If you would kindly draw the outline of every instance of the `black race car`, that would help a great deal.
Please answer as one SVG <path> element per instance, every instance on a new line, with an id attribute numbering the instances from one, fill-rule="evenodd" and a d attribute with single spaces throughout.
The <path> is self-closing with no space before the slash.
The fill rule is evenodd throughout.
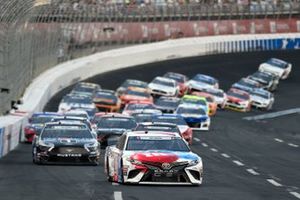
<path id="1" fill-rule="evenodd" d="M 271 91 L 275 91 L 277 89 L 279 82 L 279 77 L 267 72 L 264 72 L 258 71 L 248 76 L 247 78 L 255 81 L 261 84 L 263 89 L 265 89 Z"/>
<path id="2" fill-rule="evenodd" d="M 95 137 L 85 123 L 77 122 L 52 122 L 46 124 L 40 135 L 34 141 L 32 150 L 33 162 L 37 164 L 43 164 L 57 162 L 68 162 L 74 163 L 83 162 L 95 165 L 99 165 L 100 153 L 100 145 Z"/>

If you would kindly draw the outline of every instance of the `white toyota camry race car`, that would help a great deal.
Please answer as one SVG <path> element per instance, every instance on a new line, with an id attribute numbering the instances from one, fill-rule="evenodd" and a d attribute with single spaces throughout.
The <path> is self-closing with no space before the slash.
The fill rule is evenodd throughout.
<path id="1" fill-rule="evenodd" d="M 292 69 L 292 64 L 282 60 L 276 58 L 272 58 L 267 61 L 259 65 L 259 71 L 264 72 L 268 72 L 273 74 L 277 76 L 281 79 L 287 79 Z"/>
<path id="2" fill-rule="evenodd" d="M 121 183 L 144 184 L 172 184 L 195 185 L 201 185 L 203 178 L 203 166 L 201 158 L 190 150 L 187 143 L 184 140 L 178 133 L 169 133 L 153 131 L 136 131 L 124 133 L 120 138 L 116 146 L 110 146 L 106 148 L 105 157 L 105 172 L 109 181 L 112 181 Z"/>

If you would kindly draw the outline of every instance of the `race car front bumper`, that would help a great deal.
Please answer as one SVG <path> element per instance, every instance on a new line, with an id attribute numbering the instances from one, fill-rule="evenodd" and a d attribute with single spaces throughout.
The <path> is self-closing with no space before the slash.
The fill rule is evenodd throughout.
<path id="1" fill-rule="evenodd" d="M 246 106 L 239 104 L 231 102 L 227 102 L 225 106 L 225 108 L 236 111 L 243 112 L 247 112 L 247 106 Z"/>
<path id="2" fill-rule="evenodd" d="M 202 163 L 198 163 L 197 165 L 191 166 L 180 166 L 174 167 L 169 170 L 163 170 L 157 167 L 153 166 L 139 166 L 131 165 L 123 167 L 124 183 L 139 184 L 153 184 L 176 185 L 198 185 L 202 184 L 203 176 L 203 170 Z"/>

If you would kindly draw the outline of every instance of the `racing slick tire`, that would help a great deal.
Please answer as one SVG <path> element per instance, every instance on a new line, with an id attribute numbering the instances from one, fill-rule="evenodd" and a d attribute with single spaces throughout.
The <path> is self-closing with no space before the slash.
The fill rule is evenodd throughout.
<path id="1" fill-rule="evenodd" d="M 113 182 L 113 178 L 109 175 L 109 166 L 108 159 L 106 156 L 105 160 L 106 158 L 106 175 L 107 181 L 112 182 Z"/>

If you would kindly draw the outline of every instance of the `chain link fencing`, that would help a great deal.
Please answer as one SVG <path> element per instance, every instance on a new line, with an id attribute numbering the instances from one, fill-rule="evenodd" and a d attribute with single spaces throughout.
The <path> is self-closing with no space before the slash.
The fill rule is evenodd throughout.
<path id="1" fill-rule="evenodd" d="M 6 114 L 13 108 L 17 108 L 18 103 L 22 103 L 20 99 L 26 88 L 34 78 L 46 70 L 64 61 L 97 52 L 134 44 L 159 41 L 173 38 L 225 34 L 293 32 L 300 31 L 299 13 L 300 13 L 299 1 L 272 1 L 272 3 L 259 3 L 252 1 L 245 4 L 227 3 L 200 1 L 134 1 L 130 0 L 110 1 L 91 0 L 87 1 L 67 0 L 0 0 L 0 114 Z"/>

